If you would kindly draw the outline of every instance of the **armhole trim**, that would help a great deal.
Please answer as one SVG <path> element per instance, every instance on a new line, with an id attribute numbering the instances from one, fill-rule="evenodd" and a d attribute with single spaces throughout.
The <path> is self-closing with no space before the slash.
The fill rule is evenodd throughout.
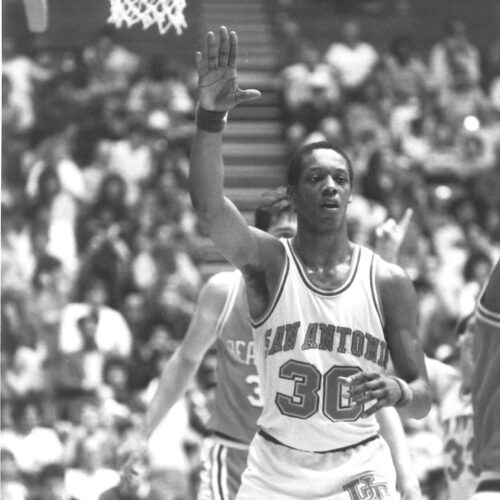
<path id="1" fill-rule="evenodd" d="M 477 308 L 477 314 L 480 319 L 488 324 L 492 326 L 499 327 L 500 325 L 500 314 L 492 312 L 487 309 L 482 305 L 479 300 Z"/>
<path id="2" fill-rule="evenodd" d="M 240 283 L 241 277 L 235 270 L 232 277 L 233 277 L 231 285 L 229 290 L 227 293 L 226 299 L 221 313 L 218 319 L 215 330 L 217 339 L 219 338 L 222 331 L 227 321 L 229 315 L 233 308 L 237 295 Z"/>
<path id="3" fill-rule="evenodd" d="M 279 282 L 278 286 L 274 295 L 274 297 L 266 311 L 258 318 L 254 319 L 252 317 L 251 321 L 252 327 L 256 329 L 263 325 L 268 319 L 274 310 L 283 292 L 290 266 L 289 255 L 285 252 L 286 259 L 285 260 L 285 265 L 282 271 Z"/>
<path id="4" fill-rule="evenodd" d="M 383 309 L 379 289 L 377 285 L 376 276 L 377 263 L 379 258 L 373 252 L 370 267 L 370 286 L 372 298 L 382 327 L 385 327 L 385 317 L 383 313 Z"/>

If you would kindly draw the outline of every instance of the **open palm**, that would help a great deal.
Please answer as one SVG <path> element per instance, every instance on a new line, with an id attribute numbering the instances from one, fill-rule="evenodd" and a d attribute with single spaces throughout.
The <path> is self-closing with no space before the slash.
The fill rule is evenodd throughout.
<path id="1" fill-rule="evenodd" d="M 206 49 L 202 52 L 197 52 L 195 57 L 199 78 L 198 87 L 200 104 L 204 109 L 212 111 L 227 111 L 242 102 L 260 97 L 260 92 L 254 89 L 240 90 L 237 84 L 237 69 L 238 41 L 235 31 L 229 34 L 226 27 L 220 27 L 219 42 L 212 31 L 208 32 L 206 38 Z"/>

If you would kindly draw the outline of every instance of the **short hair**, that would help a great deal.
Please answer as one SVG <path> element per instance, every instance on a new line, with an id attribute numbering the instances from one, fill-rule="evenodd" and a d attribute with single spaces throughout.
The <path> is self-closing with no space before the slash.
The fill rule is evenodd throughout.
<path id="1" fill-rule="evenodd" d="M 254 217 L 254 223 L 255 227 L 267 232 L 272 224 L 273 218 L 280 215 L 281 213 L 294 210 L 285 188 L 281 187 L 274 190 L 266 191 L 262 196 L 263 200 L 259 204 L 255 210 Z"/>
<path id="2" fill-rule="evenodd" d="M 338 154 L 346 161 L 349 173 L 351 186 L 354 179 L 353 167 L 351 161 L 345 152 L 338 147 L 326 141 L 319 141 L 310 143 L 303 146 L 296 151 L 289 162 L 287 178 L 288 185 L 296 187 L 298 185 L 299 179 L 304 167 L 304 162 L 306 158 L 316 150 L 323 149 L 330 150 Z"/>

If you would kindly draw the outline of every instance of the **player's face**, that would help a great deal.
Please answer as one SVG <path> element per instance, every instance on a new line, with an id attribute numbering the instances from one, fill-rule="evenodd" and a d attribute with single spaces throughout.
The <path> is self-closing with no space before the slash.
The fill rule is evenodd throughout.
<path id="1" fill-rule="evenodd" d="M 287 210 L 280 213 L 277 217 L 273 219 L 269 228 L 268 233 L 278 238 L 289 238 L 294 236 L 296 232 L 297 226 L 297 219 L 294 211 Z"/>
<path id="2" fill-rule="evenodd" d="M 319 149 L 313 151 L 304 161 L 304 165 L 297 188 L 291 190 L 291 194 L 294 201 L 299 219 L 305 219 L 307 224 L 322 231 L 329 231 L 337 229 L 344 223 L 347 206 L 351 199 L 351 184 L 348 166 L 346 161 L 340 154 L 328 149 Z"/>

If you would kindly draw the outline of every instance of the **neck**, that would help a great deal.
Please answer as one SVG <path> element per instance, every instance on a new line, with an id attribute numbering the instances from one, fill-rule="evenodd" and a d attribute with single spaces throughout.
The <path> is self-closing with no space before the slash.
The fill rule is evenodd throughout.
<path id="1" fill-rule="evenodd" d="M 347 232 L 344 225 L 340 230 L 329 233 L 320 234 L 311 232 L 306 230 L 297 232 L 296 236 L 292 239 L 292 245 L 296 252 L 305 262 L 310 267 L 314 269 L 323 269 L 345 261 L 351 252 L 352 245 L 347 236 Z"/>

